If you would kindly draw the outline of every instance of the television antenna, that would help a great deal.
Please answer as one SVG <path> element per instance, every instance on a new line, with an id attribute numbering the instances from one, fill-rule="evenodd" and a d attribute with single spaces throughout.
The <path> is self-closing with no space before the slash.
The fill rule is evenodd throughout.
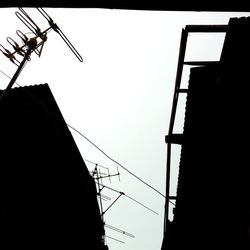
<path id="1" fill-rule="evenodd" d="M 45 43 L 47 40 L 47 35 L 49 31 L 53 30 L 60 35 L 63 40 L 80 62 L 84 61 L 79 53 L 59 27 L 47 13 L 43 8 L 36 8 L 43 17 L 48 21 L 49 27 L 42 31 L 38 25 L 34 21 L 23 8 L 17 8 L 20 10 L 15 12 L 16 15 L 29 30 L 33 33 L 34 37 L 28 38 L 25 33 L 19 30 L 16 31 L 16 33 L 22 41 L 23 45 L 21 46 L 14 40 L 10 37 L 7 37 L 7 42 L 11 45 L 14 50 L 13 52 L 6 48 L 0 44 L 0 51 L 13 63 L 18 67 L 15 73 L 9 83 L 6 89 L 5 89 L 0 97 L 0 102 L 1 102 L 13 85 L 27 62 L 31 60 L 30 57 L 34 51 L 40 58 Z M 21 62 L 17 59 L 17 55 L 23 57 Z"/>
<path id="2" fill-rule="evenodd" d="M 120 175 L 118 167 L 117 168 L 117 173 L 113 174 L 110 174 L 109 169 L 109 168 L 103 166 L 88 160 L 84 160 L 92 164 L 96 165 L 95 166 L 93 171 L 91 171 L 92 176 L 95 181 L 97 188 L 97 195 L 99 198 L 100 209 L 101 217 L 102 221 L 104 221 L 104 215 L 109 208 L 108 206 L 108 208 L 104 210 L 102 202 L 104 200 L 112 200 L 107 196 L 103 195 L 102 192 L 105 186 L 103 184 L 103 179 L 108 178 L 109 178 L 109 182 L 111 183 L 111 177 L 118 176 L 120 182 Z M 115 203 L 117 199 L 110 205 L 110 207 Z M 103 169 L 103 172 L 100 171 Z M 105 174 L 104 172 L 105 170 L 106 172 Z"/>
<path id="3" fill-rule="evenodd" d="M 117 173 L 113 174 L 110 174 L 109 170 L 110 169 L 106 167 L 93 162 L 89 160 L 85 159 L 85 161 L 90 163 L 94 165 L 94 170 L 90 172 L 96 184 L 98 201 L 100 209 L 100 214 L 104 227 L 122 234 L 129 237 L 134 238 L 136 237 L 132 234 L 116 227 L 106 224 L 105 219 L 104 221 L 104 216 L 117 202 L 121 197 L 125 197 L 129 199 L 133 202 L 136 203 L 149 211 L 153 212 L 153 213 L 158 215 L 159 214 L 144 204 L 132 197 L 128 195 L 121 191 L 115 189 L 103 184 L 103 180 L 108 177 L 111 184 L 111 177 L 118 176 L 120 182 L 120 175 L 118 165 L 117 168 Z M 108 190 L 115 194 L 115 198 L 113 199 L 105 195 L 103 195 L 104 190 Z M 124 242 L 118 239 L 109 236 L 105 234 L 103 237 L 103 241 L 105 241 L 105 237 L 115 240 L 121 243 L 125 243 Z M 106 206 L 102 206 L 104 205 L 103 201 L 110 203 Z"/>
<path id="4" fill-rule="evenodd" d="M 103 190 L 106 186 L 103 183 L 103 179 L 108 178 L 110 183 L 111 183 L 111 177 L 119 176 L 118 177 L 120 182 L 120 175 L 119 170 L 117 165 L 117 173 L 113 174 L 110 174 L 109 168 L 102 165 L 100 165 L 89 160 L 85 159 L 85 161 L 90 163 L 94 165 L 94 170 L 90 172 L 92 176 L 92 177 L 95 181 L 97 189 L 97 196 L 99 199 L 100 214 L 102 222 L 104 226 L 104 227 L 130 237 L 134 238 L 135 236 L 132 234 L 113 226 L 106 224 L 104 217 L 105 213 L 113 206 L 123 193 L 118 196 L 114 201 L 111 201 L 111 198 L 103 194 Z M 116 241 L 122 243 L 126 243 L 116 238 L 109 236 L 105 234 L 104 236 L 103 234 L 103 242 L 105 242 L 105 238 L 108 238 Z M 104 201 L 109 201 L 112 203 L 105 209 L 104 210 L 103 201 Z"/>

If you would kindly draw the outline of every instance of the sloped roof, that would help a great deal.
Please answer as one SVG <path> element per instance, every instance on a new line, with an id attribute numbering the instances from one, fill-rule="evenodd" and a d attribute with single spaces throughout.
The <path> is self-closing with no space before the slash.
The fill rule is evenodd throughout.
<path id="1" fill-rule="evenodd" d="M 5 222 L 0 225 L 1 234 L 0 245 L 1 249 L 79 249 L 91 243 L 91 249 L 101 249 L 101 237 L 103 233 L 103 227 L 96 198 L 96 192 L 95 185 L 90 175 L 52 94 L 47 84 L 12 89 L 0 107 L 0 129 L 1 133 L 0 148 L 1 155 L 0 176 L 0 216 Z"/>

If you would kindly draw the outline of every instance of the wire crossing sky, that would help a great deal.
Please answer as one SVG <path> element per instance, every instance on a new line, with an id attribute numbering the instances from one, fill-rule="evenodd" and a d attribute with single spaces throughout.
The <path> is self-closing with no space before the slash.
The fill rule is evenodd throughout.
<path id="1" fill-rule="evenodd" d="M 153 190 L 160 195 L 165 198 L 165 195 L 164 195 L 159 191 L 149 184 L 133 173 L 125 167 L 122 164 L 115 160 L 106 153 L 99 147 L 93 142 L 89 139 L 77 129 L 72 126 L 69 124 L 66 125 L 71 128 L 73 130 L 79 134 L 86 140 L 90 143 L 96 148 L 110 160 L 119 166 L 131 175 L 144 184 Z"/>
<path id="2" fill-rule="evenodd" d="M 166 152 L 165 135 L 167 135 L 170 116 L 181 32 L 185 25 L 204 24 L 227 24 L 231 16 L 249 16 L 250 13 L 240 13 L 144 11 L 125 10 L 49 8 L 45 10 L 67 37 L 84 59 L 82 63 L 78 61 L 56 32 L 49 32 L 40 58 L 34 54 L 21 73 L 17 81 L 21 86 L 48 83 L 66 121 L 74 126 L 73 135 L 83 158 L 107 167 L 111 175 L 115 174 L 119 164 L 120 180 L 116 175 L 102 184 L 123 193 L 158 213 L 157 215 L 130 199 L 120 198 L 104 215 L 105 223 L 135 236 L 130 238 L 118 231 L 106 227 L 107 241 L 110 250 L 154 250 L 162 248 L 165 196 Z M 203 36 L 199 35 L 190 37 L 187 52 L 187 60 L 215 60 L 220 57 L 220 52 L 224 37 L 215 35 Z M 0 44 L 11 50 L 6 38 L 10 37 L 21 44 L 20 38 L 16 35 L 16 30 L 20 30 L 29 37 L 29 30 L 14 14 L 19 9 L 11 8 L 0 9 L 1 30 L 0 35 Z M 12 77 L 17 67 L 1 54 L 0 59 L 0 70 L 5 73 L 0 75 L 0 88 L 4 90 L 10 81 L 5 75 Z M 173 151 L 173 158 L 171 195 L 175 195 L 180 148 L 176 147 Z M 34 8 L 25 9 L 39 27 L 43 29 L 47 27 L 47 20 Z M 106 189 L 104 195 L 111 199 L 103 202 L 104 210 L 116 199 L 117 195 L 114 191 Z M 176 119 L 183 120 L 183 114 L 185 99 L 181 100 L 182 108 L 178 109 Z M 182 132 L 182 121 L 173 129 L 175 133 Z M 184 80 L 188 81 L 189 67 L 184 72 Z M 90 172 L 93 168 L 93 164 L 86 162 Z M 82 135 L 94 142 L 95 146 L 87 140 L 83 140 Z M 170 210 L 175 206 L 171 205 Z"/>

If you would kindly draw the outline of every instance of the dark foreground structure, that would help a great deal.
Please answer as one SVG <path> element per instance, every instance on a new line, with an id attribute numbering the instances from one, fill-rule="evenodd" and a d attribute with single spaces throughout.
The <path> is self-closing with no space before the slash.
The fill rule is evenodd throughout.
<path id="1" fill-rule="evenodd" d="M 48 85 L 39 85 L 12 89 L 0 105 L 0 150 L 1 154 L 0 161 L 0 249 L 36 250 L 43 249 L 88 249 L 99 250 L 104 249 L 102 238 L 104 231 L 96 198 L 96 191 L 95 184 L 89 173 L 51 92 Z"/>
<path id="2" fill-rule="evenodd" d="M 189 84 L 187 96 L 184 130 L 183 135 L 175 135 L 171 134 L 166 137 L 168 144 L 177 143 L 182 145 L 176 203 L 173 222 L 166 220 L 165 229 L 165 234 L 161 250 L 188 249 L 195 249 L 245 250 L 250 249 L 250 224 L 249 220 L 250 214 L 250 183 L 249 176 L 250 156 L 249 152 L 250 128 L 249 110 L 250 106 L 250 74 L 249 70 L 250 62 L 250 18 L 231 18 L 227 29 L 226 36 L 220 62 L 200 67 L 195 67 L 191 69 Z"/>

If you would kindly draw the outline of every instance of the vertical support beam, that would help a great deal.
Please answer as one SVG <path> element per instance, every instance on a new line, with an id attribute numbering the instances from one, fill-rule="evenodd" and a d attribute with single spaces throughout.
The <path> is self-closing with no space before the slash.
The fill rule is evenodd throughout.
<path id="1" fill-rule="evenodd" d="M 171 136 L 173 132 L 174 123 L 176 112 L 178 99 L 181 80 L 185 55 L 187 41 L 188 33 L 185 29 L 182 29 L 181 39 L 179 52 L 179 56 L 177 70 L 175 85 L 173 100 L 172 105 L 172 110 L 170 119 L 170 123 L 169 127 L 168 136 Z M 167 151 L 166 182 L 166 198 L 165 207 L 164 228 L 164 234 L 166 233 L 167 229 L 168 220 L 169 214 L 169 203 L 170 183 L 170 174 L 171 154 L 171 142 L 167 142 Z"/>
<path id="2" fill-rule="evenodd" d="M 181 39 L 179 53 L 178 63 L 176 77 L 174 93 L 172 105 L 172 110 L 170 120 L 169 133 L 170 137 L 173 131 L 174 123 L 176 112 L 177 104 L 178 100 L 179 92 L 181 81 L 183 69 L 185 54 L 187 41 L 188 33 L 185 28 L 182 30 Z"/>
<path id="3" fill-rule="evenodd" d="M 101 209 L 100 214 L 101 212 L 101 219 L 103 223 L 104 221 L 103 216 L 104 212 L 103 214 L 103 209 L 101 195 L 100 180 L 99 181 L 100 177 L 98 171 L 98 164 L 95 164 L 95 168 L 94 173 L 96 174 L 97 186 L 98 191 L 97 195 L 99 195 L 100 211 Z"/>

